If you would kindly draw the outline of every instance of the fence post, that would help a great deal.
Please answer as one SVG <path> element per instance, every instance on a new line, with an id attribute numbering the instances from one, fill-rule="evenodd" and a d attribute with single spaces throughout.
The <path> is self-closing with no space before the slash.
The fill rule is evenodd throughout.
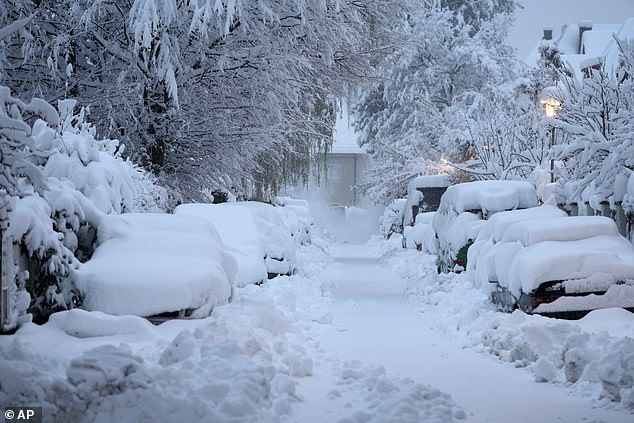
<path id="1" fill-rule="evenodd" d="M 615 203 L 615 221 L 619 232 L 622 236 L 627 237 L 627 218 L 621 201 Z"/>
<path id="2" fill-rule="evenodd" d="M 6 234 L 6 227 L 1 227 L 0 232 L 1 239 L 0 246 L 1 265 L 0 278 L 0 332 L 8 331 L 14 328 L 11 321 L 10 312 L 13 307 L 12 301 L 13 297 L 11 288 L 15 281 L 15 265 L 13 255 L 13 244 L 10 239 Z M 0 225 L 6 226 L 3 220 Z"/>
<path id="3" fill-rule="evenodd" d="M 612 210 L 610 209 L 610 205 L 608 201 L 602 201 L 600 204 L 600 212 L 601 216 L 609 217 L 612 218 Z"/>

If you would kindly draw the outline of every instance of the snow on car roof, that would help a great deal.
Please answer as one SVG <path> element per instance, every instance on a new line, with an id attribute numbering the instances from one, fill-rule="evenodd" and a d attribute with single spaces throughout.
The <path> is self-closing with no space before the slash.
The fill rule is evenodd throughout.
<path id="1" fill-rule="evenodd" d="M 442 174 L 440 175 L 424 175 L 416 177 L 409 182 L 408 187 L 408 192 L 412 191 L 418 188 L 437 187 L 450 187 L 449 175 Z"/>
<path id="2" fill-rule="evenodd" d="M 537 195 L 534 186 L 528 182 L 524 181 L 477 181 L 454 185 L 449 187 L 442 198 L 439 210 L 448 209 L 453 209 L 456 213 L 460 213 L 470 210 L 483 210 L 494 213 L 499 211 L 523 208 L 533 207 L 537 206 Z"/>
<path id="3" fill-rule="evenodd" d="M 567 217 L 567 215 L 563 210 L 551 205 L 543 205 L 541 206 L 518 210 L 504 211 L 497 213 L 490 217 L 479 236 L 483 238 L 492 237 L 492 242 L 497 242 L 501 240 L 508 228 L 520 221 L 526 221 L 551 217 Z"/>
<path id="4" fill-rule="evenodd" d="M 613 236 L 618 236 L 618 230 L 614 221 L 608 217 L 596 216 L 575 216 L 563 218 L 554 217 L 517 222 L 508 228 L 505 232 L 502 240 L 508 242 L 519 241 L 526 247 L 528 247 L 543 241 L 575 241 L 595 237 L 600 235 Z"/>

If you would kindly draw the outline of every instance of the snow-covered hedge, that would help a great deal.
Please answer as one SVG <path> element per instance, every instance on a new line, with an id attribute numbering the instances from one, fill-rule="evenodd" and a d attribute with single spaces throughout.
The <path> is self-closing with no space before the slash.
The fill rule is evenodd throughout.
<path id="1" fill-rule="evenodd" d="M 8 330 L 16 327 L 28 310 L 38 319 L 43 319 L 53 311 L 80 305 L 82 294 L 74 286 L 73 273 L 80 262 L 91 256 L 96 233 L 95 229 L 104 214 L 140 210 L 160 210 L 165 204 L 165 191 L 156 185 L 152 177 L 121 157 L 123 147 L 117 140 L 97 140 L 94 128 L 84 120 L 84 111 L 75 114 L 76 104 L 73 100 L 60 101 L 57 109 L 40 99 L 33 99 L 29 104 L 11 96 L 8 87 L 0 87 L 0 199 L 0 226 L 3 238 L 12 251 L 3 251 L 8 267 L 12 268 L 9 275 L 10 309 L 1 329 Z M 32 298 L 25 302 L 27 292 Z"/>

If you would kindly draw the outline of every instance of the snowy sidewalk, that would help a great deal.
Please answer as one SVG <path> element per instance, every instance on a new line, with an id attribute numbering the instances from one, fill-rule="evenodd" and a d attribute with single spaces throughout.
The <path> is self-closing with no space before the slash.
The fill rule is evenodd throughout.
<path id="1" fill-rule="evenodd" d="M 463 348 L 464 340 L 438 322 L 447 313 L 436 306 L 407 299 L 404 294 L 406 282 L 380 260 L 377 254 L 364 245 L 340 245 L 331 250 L 335 263 L 319 276 L 322 283 L 331 287 L 333 325 L 316 326 L 315 338 L 326 351 L 322 360 L 316 359 L 313 376 L 299 381 L 298 392 L 304 400 L 290 417 L 292 422 L 335 422 L 347 416 L 346 421 L 448 421 L 464 417 L 461 406 L 470 422 L 578 422 L 582 421 L 605 422 L 629 422 L 632 416 L 626 413 L 594 407 L 591 401 L 570 395 L 565 387 L 535 382 L 528 372 L 499 361 L 494 357 Z M 415 403 L 408 387 L 415 385 L 424 390 L 435 391 L 428 384 L 452 396 L 458 407 L 436 390 L 444 408 L 443 413 L 423 415 L 437 409 L 438 405 L 423 401 Z M 378 373 L 392 390 L 389 398 L 383 398 L 371 389 Z M 388 411 L 380 408 L 380 401 L 390 403 Z M 421 415 L 407 414 L 411 409 L 417 409 Z"/>

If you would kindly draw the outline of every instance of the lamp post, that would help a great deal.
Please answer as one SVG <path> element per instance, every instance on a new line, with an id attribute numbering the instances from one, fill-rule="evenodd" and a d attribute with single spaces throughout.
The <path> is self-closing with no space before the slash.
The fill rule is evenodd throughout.
<path id="1" fill-rule="evenodd" d="M 548 96 L 542 98 L 541 102 L 544 106 L 546 115 L 549 119 L 553 119 L 556 115 L 559 108 L 561 104 L 558 100 L 552 97 Z M 549 151 L 554 146 L 555 142 L 555 126 L 551 124 L 551 134 L 549 146 Z M 550 166 L 550 182 L 553 183 L 554 181 L 554 159 L 551 151 Z"/>

